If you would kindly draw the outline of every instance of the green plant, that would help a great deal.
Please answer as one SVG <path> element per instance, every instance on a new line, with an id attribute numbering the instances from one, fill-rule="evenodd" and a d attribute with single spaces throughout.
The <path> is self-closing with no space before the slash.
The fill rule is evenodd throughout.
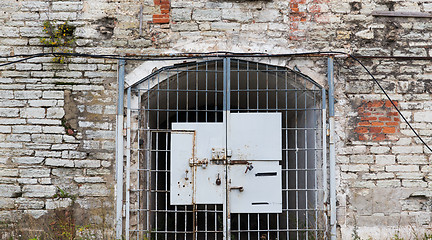
<path id="1" fill-rule="evenodd" d="M 40 42 L 46 46 L 52 47 L 53 53 L 69 53 L 73 52 L 71 48 L 72 48 L 75 41 L 74 35 L 75 27 L 69 24 L 69 22 L 67 21 L 61 24 L 56 24 L 56 22 L 47 20 L 43 24 L 43 29 L 46 34 L 48 34 L 48 37 L 40 38 Z M 52 61 L 59 63 L 64 63 L 66 58 L 64 55 L 55 55 Z"/>
<path id="2" fill-rule="evenodd" d="M 71 124 L 67 122 L 67 121 L 64 117 L 61 119 L 61 123 L 63 127 L 64 127 L 67 135 L 74 136 L 76 135 L 76 132 L 72 128 Z"/>
<path id="3" fill-rule="evenodd" d="M 352 236 L 353 240 L 361 240 L 360 236 L 358 234 L 358 228 L 356 220 L 356 218 L 354 218 L 354 226 Z"/>
<path id="4" fill-rule="evenodd" d="M 76 198 L 76 196 L 70 194 L 65 191 L 59 187 L 57 187 L 57 191 L 53 196 L 53 198 L 69 198 L 73 200 L 73 202 Z"/>

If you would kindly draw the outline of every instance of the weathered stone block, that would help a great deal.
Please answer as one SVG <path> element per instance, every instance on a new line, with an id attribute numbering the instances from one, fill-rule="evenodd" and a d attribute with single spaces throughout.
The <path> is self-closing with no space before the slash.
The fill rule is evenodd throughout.
<path id="1" fill-rule="evenodd" d="M 12 162 L 19 164 L 37 164 L 41 163 L 44 159 L 43 157 L 13 157 L 12 160 Z"/>
<path id="2" fill-rule="evenodd" d="M 49 177 L 50 175 L 50 169 L 40 168 L 25 168 L 19 170 L 19 176 L 25 178 L 34 178 Z"/>
<path id="3" fill-rule="evenodd" d="M 72 205 L 72 199 L 68 198 L 61 198 L 59 199 L 47 199 L 46 204 L 46 209 L 53 209 L 66 208 Z"/>
<path id="4" fill-rule="evenodd" d="M 55 194 L 57 190 L 55 186 L 39 185 L 27 185 L 23 187 L 23 197 L 51 197 Z"/>
<path id="5" fill-rule="evenodd" d="M 108 196 L 110 193 L 109 189 L 103 184 L 84 184 L 79 187 L 79 196 L 91 196 L 95 197 L 100 196 Z"/>
<path id="6" fill-rule="evenodd" d="M 383 165 L 391 165 L 396 163 L 395 158 L 395 156 L 393 155 L 377 155 L 375 156 L 376 160 L 376 164 Z"/>
<path id="7" fill-rule="evenodd" d="M 193 20 L 202 21 L 217 21 L 221 19 L 221 14 L 222 14 L 221 10 L 217 9 L 195 9 L 192 14 L 192 18 Z"/>
<path id="8" fill-rule="evenodd" d="M 66 167 L 74 167 L 74 163 L 73 160 L 58 159 L 54 158 L 47 158 L 45 161 L 45 165 L 48 166 Z"/>
<path id="9" fill-rule="evenodd" d="M 4 198 L 0 197 L 0 205 L 2 209 L 13 209 L 15 208 L 14 199 L 10 198 Z M 1 217 L 0 219 L 1 221 Z M 0 236 L 1 238 L 1 234 Z"/>
<path id="10" fill-rule="evenodd" d="M 198 24 L 194 23 L 175 23 L 177 24 L 172 24 L 171 27 L 172 31 L 178 32 L 179 31 L 198 31 Z"/>
<path id="11" fill-rule="evenodd" d="M 61 2 L 53 2 L 52 5 L 52 11 L 71 12 L 75 12 L 80 11 L 83 7 L 83 2 L 64 1 L 59 1 Z"/>
<path id="12" fill-rule="evenodd" d="M 13 133 L 36 133 L 41 132 L 42 127 L 35 125 L 15 125 L 17 126 L 12 126 L 12 129 Z"/>
<path id="13" fill-rule="evenodd" d="M 75 182 L 80 183 L 102 183 L 107 182 L 101 177 L 76 177 L 74 178 Z"/>
<path id="14" fill-rule="evenodd" d="M 385 166 L 385 170 L 391 172 L 415 172 L 419 171 L 419 166 L 415 165 L 388 165 L 390 166 Z"/>
<path id="15" fill-rule="evenodd" d="M 17 181 L 19 184 L 24 185 L 24 184 L 27 185 L 34 185 L 38 183 L 37 179 L 31 178 L 18 178 Z"/>
<path id="16" fill-rule="evenodd" d="M 412 153 L 423 153 L 423 147 L 421 146 L 393 146 L 392 148 L 392 152 L 395 153 L 407 154 Z"/>
<path id="17" fill-rule="evenodd" d="M 0 197 L 17 197 L 21 192 L 21 187 L 17 185 L 1 184 L 0 185 Z"/>
<path id="18" fill-rule="evenodd" d="M 341 171 L 352 172 L 369 171 L 369 165 L 363 164 L 355 164 L 350 165 L 340 165 Z"/>
<path id="19" fill-rule="evenodd" d="M 101 161 L 99 160 L 75 160 L 75 167 L 80 168 L 97 168 L 101 166 Z"/>
<path id="20" fill-rule="evenodd" d="M 46 99 L 64 99 L 64 91 L 43 91 L 43 93 L 42 97 Z"/>
<path id="21" fill-rule="evenodd" d="M 3 168 L 1 169 L 0 170 L 0 177 L 17 177 L 18 175 L 18 169 L 11 169 Z"/>
<path id="22" fill-rule="evenodd" d="M 13 108 L 0 108 L 0 117 L 18 117 L 19 115 L 19 109 Z"/>
<path id="23" fill-rule="evenodd" d="M 65 128 L 61 126 L 44 126 L 43 129 L 43 133 L 56 133 L 60 134 L 65 132 Z"/>
<path id="24" fill-rule="evenodd" d="M 42 200 L 36 200 L 25 198 L 19 198 L 15 200 L 16 205 L 17 203 L 18 209 L 42 209 L 45 205 L 44 201 Z"/>
<path id="25" fill-rule="evenodd" d="M 56 106 L 57 102 L 57 100 L 29 100 L 28 102 L 31 107 L 47 107 Z"/>
<path id="26" fill-rule="evenodd" d="M 426 156 L 422 155 L 398 155 L 397 158 L 397 162 L 400 164 L 428 164 L 428 160 Z"/>
<path id="27" fill-rule="evenodd" d="M 353 155 L 351 156 L 350 157 L 350 162 L 353 163 L 374 163 L 374 156 L 372 155 Z"/>
<path id="28" fill-rule="evenodd" d="M 20 112 L 20 117 L 25 118 L 44 118 L 45 116 L 45 109 L 43 108 L 22 108 Z"/>
<path id="29" fill-rule="evenodd" d="M 171 20 L 174 21 L 190 21 L 192 18 L 192 8 L 172 8 L 171 13 Z"/>
<path id="30" fill-rule="evenodd" d="M 65 113 L 63 108 L 49 108 L 47 109 L 47 113 L 46 117 L 49 118 L 61 118 L 63 117 Z"/>
<path id="31" fill-rule="evenodd" d="M 61 143 L 63 138 L 62 137 L 61 135 L 47 134 L 32 134 L 32 140 L 33 142 L 42 143 Z"/>
<path id="32" fill-rule="evenodd" d="M 15 99 L 39 99 L 42 95 L 42 91 L 16 91 L 14 92 L 15 96 Z"/>

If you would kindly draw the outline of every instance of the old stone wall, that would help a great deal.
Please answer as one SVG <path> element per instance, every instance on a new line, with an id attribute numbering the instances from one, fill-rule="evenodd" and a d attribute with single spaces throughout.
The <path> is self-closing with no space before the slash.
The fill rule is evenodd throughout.
<path id="1" fill-rule="evenodd" d="M 65 1 L 3 0 L 0 6 L 0 56 L 53 52 L 54 48 L 42 44 L 40 39 L 49 37 L 42 27 L 47 20 L 55 25 L 66 22 L 75 28 L 73 33 L 74 43 L 68 48 L 77 53 L 137 55 L 152 53 L 229 51 L 240 52 L 286 53 L 310 51 L 340 51 L 373 56 L 414 56 L 431 57 L 431 18 L 381 17 L 373 16 L 372 11 L 432 12 L 432 1 L 368 0 L 270 0 L 266 1 L 180 0 L 87 0 Z M 72 212 L 76 225 L 83 226 L 88 223 L 99 223 L 98 234 L 111 234 L 114 214 L 114 169 L 117 60 L 101 58 L 71 57 L 63 63 L 54 63 L 51 55 L 0 67 L 0 218 L 3 235 L 8 234 L 4 229 L 17 232 L 35 228 L 19 225 L 21 219 L 28 214 L 39 221 L 62 223 L 58 216 L 67 219 Z M 430 153 L 395 112 L 390 103 L 362 68 L 351 59 L 339 56 L 335 58 L 336 135 L 337 156 L 338 236 L 346 240 L 355 236 L 378 239 L 398 235 L 410 236 L 429 229 L 431 220 Z M 432 114 L 431 93 L 432 65 L 430 60 L 383 58 L 361 59 L 380 82 L 419 134 L 430 144 Z M 326 87 L 326 59 L 317 57 L 294 57 L 271 60 L 291 67 L 295 66 Z M 128 61 L 127 71 L 131 72 L 142 63 Z M 15 58 L 0 58 L 0 64 L 19 59 Z M 71 213 L 59 213 L 65 206 Z"/>

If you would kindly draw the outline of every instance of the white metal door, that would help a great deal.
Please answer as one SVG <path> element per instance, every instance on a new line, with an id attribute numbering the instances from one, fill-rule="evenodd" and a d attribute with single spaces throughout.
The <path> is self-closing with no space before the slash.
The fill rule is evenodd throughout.
<path id="1" fill-rule="evenodd" d="M 281 113 L 227 113 L 226 121 L 222 123 L 173 123 L 171 135 L 171 170 L 170 203 L 175 205 L 214 204 L 227 204 L 227 216 L 231 213 L 282 213 L 282 207 L 281 168 L 279 163 L 282 159 Z"/>

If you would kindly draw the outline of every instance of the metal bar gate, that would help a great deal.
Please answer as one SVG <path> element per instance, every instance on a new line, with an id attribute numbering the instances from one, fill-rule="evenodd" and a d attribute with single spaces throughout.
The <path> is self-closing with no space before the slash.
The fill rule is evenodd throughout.
<path id="1" fill-rule="evenodd" d="M 127 89 L 127 125 L 125 183 L 125 233 L 126 239 L 173 239 L 177 240 L 196 239 L 210 240 L 223 239 L 323 239 L 327 237 L 327 213 L 325 208 L 327 200 L 326 115 L 325 90 L 308 77 L 298 72 L 282 67 L 235 59 L 226 58 L 192 63 L 187 63 L 161 68 Z M 170 205 L 170 138 L 172 123 L 185 122 L 199 122 L 204 123 L 223 122 L 224 109 L 234 113 L 263 113 L 278 112 L 282 114 L 282 193 L 282 213 L 228 213 L 223 204 L 196 204 L 192 206 Z"/>

